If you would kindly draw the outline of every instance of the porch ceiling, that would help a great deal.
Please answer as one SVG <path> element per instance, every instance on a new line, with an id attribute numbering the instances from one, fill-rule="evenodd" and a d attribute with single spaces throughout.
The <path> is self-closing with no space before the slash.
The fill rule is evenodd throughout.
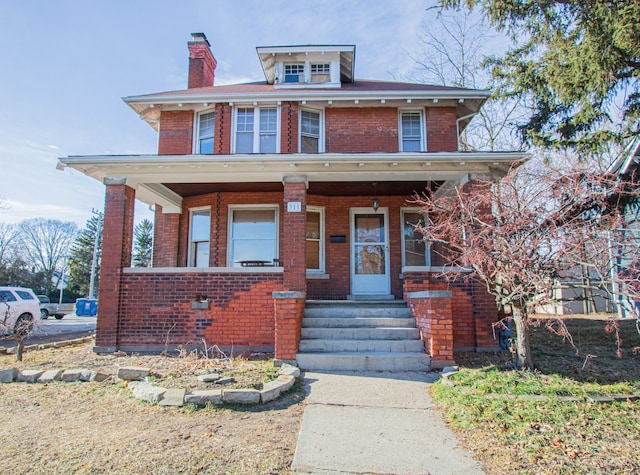
<path id="1" fill-rule="evenodd" d="M 504 174 L 515 162 L 527 158 L 524 152 L 488 152 L 382 153 L 267 154 L 201 155 L 175 155 L 73 156 L 59 158 L 58 169 L 72 168 L 102 182 L 114 181 L 136 188 L 136 197 L 144 203 L 161 205 L 168 212 L 181 212 L 182 197 L 217 191 L 282 191 L 282 181 L 287 177 L 296 176 L 304 179 L 309 185 L 309 192 L 321 195 L 359 195 L 373 193 L 371 182 L 377 182 L 377 194 L 412 195 L 414 191 L 423 191 L 429 182 L 464 182 L 472 174 Z"/>
<path id="2" fill-rule="evenodd" d="M 376 182 L 375 190 L 371 181 L 355 182 L 333 181 L 335 182 L 309 182 L 308 194 L 326 196 L 357 196 L 377 194 L 383 196 L 409 196 L 424 191 L 428 188 L 435 191 L 443 182 L 422 181 Z M 280 192 L 284 189 L 281 183 L 268 182 L 256 183 L 165 183 L 164 186 L 183 198 L 217 192 Z"/>

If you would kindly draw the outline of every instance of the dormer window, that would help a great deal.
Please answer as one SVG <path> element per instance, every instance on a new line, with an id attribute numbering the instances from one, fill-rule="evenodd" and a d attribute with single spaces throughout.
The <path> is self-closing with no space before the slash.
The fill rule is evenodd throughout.
<path id="1" fill-rule="evenodd" d="M 293 64 L 284 64 L 285 72 L 285 83 L 299 83 L 304 82 L 304 63 L 297 63 Z"/>
<path id="2" fill-rule="evenodd" d="M 330 82 L 331 78 L 330 73 L 330 63 L 313 63 L 310 65 L 311 69 L 311 82 L 315 83 L 319 83 Z"/>

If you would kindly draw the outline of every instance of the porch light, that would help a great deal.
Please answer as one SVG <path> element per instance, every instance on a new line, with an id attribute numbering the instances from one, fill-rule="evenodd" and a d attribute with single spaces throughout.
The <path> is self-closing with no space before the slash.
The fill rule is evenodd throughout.
<path id="1" fill-rule="evenodd" d="M 374 197 L 372 201 L 372 207 L 375 213 L 378 210 L 380 205 L 379 200 L 377 197 L 377 191 L 376 186 L 377 188 L 377 183 L 375 182 L 372 183 L 374 190 Z"/>

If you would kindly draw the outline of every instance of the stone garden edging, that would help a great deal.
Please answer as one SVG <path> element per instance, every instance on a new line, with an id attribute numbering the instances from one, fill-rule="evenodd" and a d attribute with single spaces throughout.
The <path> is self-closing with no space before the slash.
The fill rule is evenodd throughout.
<path id="1" fill-rule="evenodd" d="M 264 384 L 262 390 L 250 389 L 225 389 L 197 390 L 189 392 L 184 389 L 168 389 L 152 385 L 146 378 L 151 374 L 150 369 L 138 367 L 120 367 L 115 376 L 126 382 L 134 397 L 147 402 L 164 406 L 182 406 L 186 404 L 195 404 L 201 406 L 209 404 L 220 405 L 224 403 L 249 405 L 262 404 L 275 400 L 283 393 L 291 389 L 300 375 L 300 369 L 294 366 L 285 364 L 279 369 L 277 379 Z M 56 381 L 67 382 L 102 382 L 114 377 L 113 375 L 86 369 L 52 370 L 26 370 L 20 371 L 16 368 L 0 368 L 0 383 L 24 382 L 29 383 L 48 383 Z"/>
<path id="2" fill-rule="evenodd" d="M 23 350 L 25 352 L 47 349 L 52 348 L 61 348 L 74 345 L 88 343 L 94 340 L 95 336 L 89 336 L 68 340 L 57 341 L 46 343 L 36 344 L 30 345 L 26 345 Z M 15 353 L 15 347 L 11 347 L 7 348 L 0 348 L 0 354 L 11 354 Z"/>

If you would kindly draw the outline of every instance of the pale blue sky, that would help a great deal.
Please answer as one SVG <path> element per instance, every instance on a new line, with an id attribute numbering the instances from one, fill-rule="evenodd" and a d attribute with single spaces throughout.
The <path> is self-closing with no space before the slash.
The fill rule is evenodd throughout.
<path id="1" fill-rule="evenodd" d="M 57 157 L 70 155 L 156 153 L 156 133 L 121 101 L 120 97 L 187 88 L 187 45 L 191 32 L 205 32 L 218 62 L 216 83 L 233 83 L 264 79 L 254 47 L 293 44 L 356 44 L 356 78 L 391 80 L 405 75 L 414 65 L 407 52 L 417 49 L 416 33 L 426 16 L 425 8 L 434 2 L 416 0 L 288 1 L 200 0 L 196 1 L 44 0 L 0 0 L 0 192 L 10 209 L 0 212 L 0 221 L 15 222 L 28 218 L 41 217 L 74 221 L 83 228 L 92 208 L 103 209 L 104 189 L 102 184 L 77 172 L 56 170 Z M 137 206 L 137 218 L 145 216 L 145 206 Z"/>

